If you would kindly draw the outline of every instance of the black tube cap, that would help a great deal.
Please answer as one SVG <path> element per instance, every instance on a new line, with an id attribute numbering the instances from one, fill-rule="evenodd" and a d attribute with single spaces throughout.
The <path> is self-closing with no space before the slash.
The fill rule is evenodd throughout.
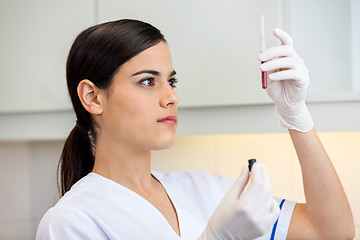
<path id="1" fill-rule="evenodd" d="M 249 173 L 251 170 L 252 166 L 256 161 L 256 159 L 249 159 L 248 161 L 249 165 L 248 163 Z"/>

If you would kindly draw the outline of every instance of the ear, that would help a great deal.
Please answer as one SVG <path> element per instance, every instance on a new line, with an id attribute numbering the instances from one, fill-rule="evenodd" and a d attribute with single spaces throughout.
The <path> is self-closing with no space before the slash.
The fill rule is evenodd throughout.
<path id="1" fill-rule="evenodd" d="M 93 83 L 89 80 L 85 79 L 78 84 L 77 91 L 80 100 L 84 108 L 90 113 L 96 115 L 98 115 L 102 113 L 103 109 L 102 101 L 103 97 L 103 92 Z"/>

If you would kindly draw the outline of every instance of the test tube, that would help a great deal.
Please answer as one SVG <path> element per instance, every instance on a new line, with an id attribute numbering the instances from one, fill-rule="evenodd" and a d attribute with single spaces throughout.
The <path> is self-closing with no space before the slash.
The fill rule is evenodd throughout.
<path id="1" fill-rule="evenodd" d="M 261 44 L 261 51 L 262 53 L 265 49 L 265 39 L 264 20 L 264 16 L 262 13 L 261 18 L 260 28 Z M 265 89 L 267 88 L 267 84 L 268 74 L 267 72 L 262 71 L 261 76 L 262 74 L 262 88 Z M 263 61 L 261 61 L 261 64 L 265 62 Z"/>
<path id="2" fill-rule="evenodd" d="M 249 173 L 251 170 L 252 166 L 256 161 L 256 159 L 249 159 L 248 162 Z"/>

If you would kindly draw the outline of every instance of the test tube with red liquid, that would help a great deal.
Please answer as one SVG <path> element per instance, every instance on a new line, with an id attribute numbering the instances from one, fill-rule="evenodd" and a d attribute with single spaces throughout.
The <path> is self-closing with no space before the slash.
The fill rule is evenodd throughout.
<path id="1" fill-rule="evenodd" d="M 261 73 L 262 77 L 262 88 L 265 89 L 267 88 L 267 83 L 268 73 L 266 71 L 262 71 Z M 261 63 L 264 63 L 264 61 L 261 61 Z"/>
<path id="2" fill-rule="evenodd" d="M 261 29 L 260 33 L 261 37 L 261 51 L 262 53 L 265 49 L 265 42 L 264 25 L 264 16 L 262 13 L 261 18 Z M 261 75 L 262 77 L 262 88 L 265 89 L 267 88 L 267 84 L 268 74 L 266 71 L 262 71 Z M 263 61 L 261 61 L 261 64 L 265 62 Z"/>

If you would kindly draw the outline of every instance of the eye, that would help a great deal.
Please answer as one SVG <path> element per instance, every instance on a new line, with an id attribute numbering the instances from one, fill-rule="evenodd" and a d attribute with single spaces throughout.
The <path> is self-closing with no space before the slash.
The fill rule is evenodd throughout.
<path id="1" fill-rule="evenodd" d="M 154 86 L 155 84 L 155 82 L 153 78 L 145 78 L 147 79 L 143 79 L 138 82 L 141 84 L 147 86 Z"/>
<path id="2" fill-rule="evenodd" d="M 172 78 L 168 80 L 169 85 L 173 88 L 176 88 L 176 83 L 178 82 L 176 78 Z"/>

